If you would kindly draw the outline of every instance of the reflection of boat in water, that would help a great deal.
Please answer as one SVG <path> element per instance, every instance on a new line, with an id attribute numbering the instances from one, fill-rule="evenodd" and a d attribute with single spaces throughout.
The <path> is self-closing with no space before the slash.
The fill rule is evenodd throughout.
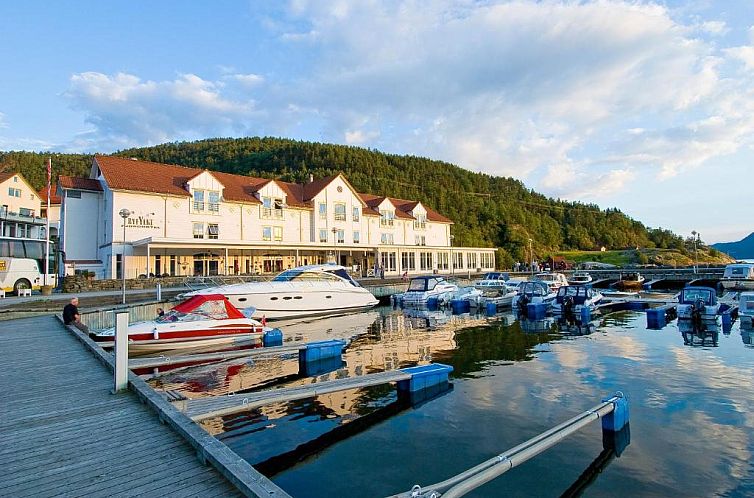
<path id="1" fill-rule="evenodd" d="M 554 313 L 580 313 L 581 309 L 585 307 L 594 310 L 601 301 L 603 297 L 601 293 L 588 286 L 578 285 L 568 285 L 559 288 L 555 299 L 552 305 Z"/>
<path id="2" fill-rule="evenodd" d="M 573 336 L 591 335 L 596 329 L 596 325 L 591 322 L 582 322 L 579 320 L 570 320 L 564 317 L 560 317 L 557 321 L 558 329 L 562 335 Z"/>
<path id="3" fill-rule="evenodd" d="M 623 290 L 641 290 L 645 279 L 639 272 L 629 272 L 627 273 L 622 273 L 618 281 L 614 285 L 616 289 Z"/>
<path id="4" fill-rule="evenodd" d="M 154 320 L 134 323 L 128 326 L 129 349 L 135 350 L 138 345 L 144 350 L 175 349 L 183 347 L 195 347 L 200 345 L 198 341 L 204 341 L 206 345 L 230 342 L 244 336 L 248 339 L 250 334 L 262 334 L 265 329 L 261 323 L 247 316 L 236 308 L 222 295 L 207 294 L 193 297 L 177 305 L 162 316 L 158 317 Z M 98 342 L 107 342 L 114 341 L 116 329 L 111 328 L 94 333 L 92 338 Z"/>
<path id="5" fill-rule="evenodd" d="M 695 346 L 710 346 L 717 347 L 720 332 L 719 325 L 715 322 L 704 321 L 698 322 L 691 320 L 677 320 L 678 328 L 683 338 L 684 345 Z"/>
<path id="6" fill-rule="evenodd" d="M 280 319 L 284 318 L 345 313 L 373 307 L 379 302 L 370 292 L 350 277 L 345 267 L 332 264 L 302 266 L 287 270 L 266 282 L 250 282 L 224 285 L 190 292 L 186 296 L 209 294 L 223 294 L 239 309 L 252 307 L 256 310 L 254 315 L 259 317 L 264 316 L 268 319 Z"/>
<path id="7" fill-rule="evenodd" d="M 527 318 L 519 318 L 519 328 L 525 333 L 546 333 L 553 332 L 556 327 L 556 319 L 552 317 L 548 317 L 540 320 L 531 320 Z"/>
<path id="8" fill-rule="evenodd" d="M 348 339 L 356 335 L 364 333 L 380 316 L 379 311 L 371 310 L 370 311 L 341 315 L 318 317 L 314 317 L 276 321 L 275 325 L 284 330 L 286 343 L 290 341 L 301 341 L 308 342 L 333 339 Z"/>
<path id="9" fill-rule="evenodd" d="M 402 302 L 407 305 L 426 304 L 430 298 L 437 298 L 439 304 L 447 303 L 458 290 L 458 286 L 447 281 L 443 277 L 437 276 L 419 276 L 411 278 L 407 291 L 401 295 Z"/>
<path id="10" fill-rule="evenodd" d="M 426 309 L 416 308 L 406 308 L 402 310 L 404 315 L 408 318 L 413 328 L 426 328 L 431 329 L 448 324 L 452 318 L 452 314 L 447 310 L 441 310 L 431 311 Z"/>
<path id="11" fill-rule="evenodd" d="M 741 328 L 740 333 L 741 333 L 742 341 L 746 346 L 750 347 L 754 347 L 754 331 L 750 328 Z"/>
<path id="12" fill-rule="evenodd" d="M 678 299 L 677 313 L 679 320 L 698 320 L 713 321 L 717 320 L 720 304 L 717 299 L 716 293 L 715 289 L 707 287 L 691 286 L 683 289 L 680 293 Z"/>

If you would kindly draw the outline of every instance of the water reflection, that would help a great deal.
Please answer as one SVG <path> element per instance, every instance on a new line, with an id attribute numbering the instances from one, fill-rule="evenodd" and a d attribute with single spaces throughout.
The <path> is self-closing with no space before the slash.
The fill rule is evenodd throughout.
<path id="1" fill-rule="evenodd" d="M 714 322 L 706 322 L 696 323 L 691 320 L 682 320 L 678 319 L 678 328 L 683 339 L 684 345 L 695 347 L 705 347 L 703 346 L 717 347 L 719 339 L 720 329 L 719 325 Z"/>
<path id="2" fill-rule="evenodd" d="M 256 464 L 293 496 L 343 496 L 354 493 L 380 497 L 409 488 L 415 482 L 437 482 L 544 431 L 581 411 L 610 391 L 623 390 L 630 400 L 633 441 L 618 460 L 601 445 L 598 425 L 578 433 L 469 496 L 550 496 L 566 490 L 566 496 L 754 496 L 754 469 L 750 464 L 754 450 L 754 367 L 749 349 L 754 341 L 753 331 L 740 329 L 741 341 L 715 338 L 716 347 L 685 347 L 679 339 L 685 326 L 674 321 L 661 330 L 647 330 L 643 312 L 627 311 L 610 314 L 590 323 L 516 320 L 511 316 L 495 319 L 422 310 L 406 313 L 399 310 L 381 310 L 370 317 L 351 316 L 350 323 L 370 321 L 344 332 L 331 322 L 325 330 L 311 320 L 296 333 L 301 339 L 347 337 L 351 344 L 334 370 L 303 377 L 295 357 L 226 362 L 209 367 L 193 367 L 149 382 L 195 396 L 236 391 L 294 385 L 375 372 L 436 361 L 453 365 L 452 389 L 423 402 L 400 400 L 392 385 L 329 394 L 295 402 L 270 405 L 257 410 L 208 421 L 204 426 L 247 460 Z M 712 336 L 705 329 L 704 346 L 712 346 Z M 691 341 L 701 340 L 692 329 Z M 732 329 L 739 334 L 739 322 Z"/>

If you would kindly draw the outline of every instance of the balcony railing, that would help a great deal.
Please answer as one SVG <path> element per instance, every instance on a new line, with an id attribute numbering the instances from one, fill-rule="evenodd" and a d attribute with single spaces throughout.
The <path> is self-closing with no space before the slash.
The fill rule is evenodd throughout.
<path id="1" fill-rule="evenodd" d="M 381 219 L 380 221 L 380 225 L 383 226 L 388 226 L 392 227 L 394 224 L 394 220 L 392 219 Z"/>
<path id="2" fill-rule="evenodd" d="M 344 213 L 335 213 L 334 218 L 335 221 L 346 221 L 346 214 Z"/>
<path id="3" fill-rule="evenodd" d="M 208 203 L 208 210 L 213 213 L 219 213 L 219 203 L 210 203 L 212 202 Z"/>
<path id="4" fill-rule="evenodd" d="M 193 206 L 194 211 L 204 211 L 205 209 L 205 203 L 202 201 L 194 201 Z"/>
<path id="5" fill-rule="evenodd" d="M 414 229 L 426 229 L 426 222 L 414 221 Z"/>

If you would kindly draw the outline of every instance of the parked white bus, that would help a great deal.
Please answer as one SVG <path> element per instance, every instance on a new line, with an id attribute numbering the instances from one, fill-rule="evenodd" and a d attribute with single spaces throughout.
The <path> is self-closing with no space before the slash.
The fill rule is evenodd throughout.
<path id="1" fill-rule="evenodd" d="M 18 294 L 19 289 L 39 289 L 44 283 L 44 276 L 45 240 L 7 237 L 0 237 L 0 288 L 7 292 L 14 292 Z M 49 272 L 46 284 L 55 286 L 57 282 L 56 269 L 56 250 L 54 242 L 50 242 L 50 255 Z"/>

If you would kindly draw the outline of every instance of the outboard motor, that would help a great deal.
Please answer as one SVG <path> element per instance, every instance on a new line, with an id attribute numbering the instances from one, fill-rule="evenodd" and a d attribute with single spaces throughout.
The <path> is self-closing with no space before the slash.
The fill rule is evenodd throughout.
<path id="1" fill-rule="evenodd" d="M 698 333 L 703 331 L 702 328 L 702 317 L 705 307 L 705 301 L 702 299 L 698 299 L 692 306 L 691 314 L 691 318 L 693 326 L 693 330 Z"/>
<path id="2" fill-rule="evenodd" d="M 528 315 L 528 309 L 529 299 L 527 295 L 526 294 L 522 294 L 518 300 L 517 303 L 519 314 L 526 316 Z"/>
<path id="3" fill-rule="evenodd" d="M 562 306 L 563 314 L 567 316 L 569 316 L 573 315 L 574 301 L 573 297 L 571 296 L 567 296 L 563 299 Z"/>

